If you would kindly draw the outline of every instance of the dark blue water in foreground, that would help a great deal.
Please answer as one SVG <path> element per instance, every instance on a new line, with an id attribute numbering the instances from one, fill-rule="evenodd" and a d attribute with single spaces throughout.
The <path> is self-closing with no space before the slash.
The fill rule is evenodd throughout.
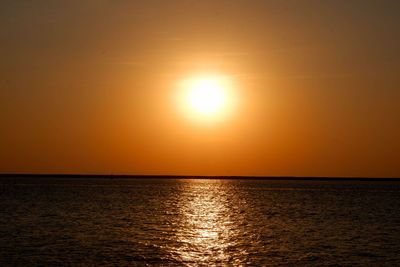
<path id="1" fill-rule="evenodd" d="M 75 265 L 209 265 L 328 266 L 400 266 L 400 182 L 348 181 L 276 181 L 254 180 L 195 180 L 149 179 L 4 178 L 0 180 L 0 266 Z"/>

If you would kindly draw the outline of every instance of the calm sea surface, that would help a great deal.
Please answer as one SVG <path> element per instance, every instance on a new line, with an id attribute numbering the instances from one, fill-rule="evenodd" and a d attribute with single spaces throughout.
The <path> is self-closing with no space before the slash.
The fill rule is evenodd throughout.
<path id="1" fill-rule="evenodd" d="M 0 266 L 77 265 L 141 265 L 248 265 L 271 266 L 400 266 L 400 182 L 348 181 L 293 181 L 180 179 L 141 179 L 13 178 L 1 178 L 0 183 Z"/>

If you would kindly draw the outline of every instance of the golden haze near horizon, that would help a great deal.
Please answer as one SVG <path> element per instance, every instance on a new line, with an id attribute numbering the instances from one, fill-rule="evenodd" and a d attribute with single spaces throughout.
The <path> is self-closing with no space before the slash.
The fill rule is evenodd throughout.
<path id="1" fill-rule="evenodd" d="M 400 5 L 398 1 L 246 1 L 238 0 L 198 1 L 194 0 L 146 1 L 44 1 L 4 1 L 0 2 L 1 66 L 0 116 L 1 132 L 0 173 L 93 173 L 294 176 L 345 176 L 400 177 L 399 73 L 400 69 L 399 46 Z"/>

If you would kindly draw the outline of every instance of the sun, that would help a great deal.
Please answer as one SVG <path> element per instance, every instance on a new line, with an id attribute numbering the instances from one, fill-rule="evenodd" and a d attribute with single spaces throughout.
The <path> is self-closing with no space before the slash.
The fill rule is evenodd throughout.
<path id="1" fill-rule="evenodd" d="M 213 77 L 201 77 L 193 80 L 189 86 L 188 97 L 188 102 L 191 108 L 196 112 L 200 114 L 209 115 L 214 114 L 222 110 L 226 102 L 227 98 L 225 89 L 221 80 Z"/>
<path id="2" fill-rule="evenodd" d="M 177 103 L 180 110 L 189 120 L 210 123 L 218 122 L 230 116 L 236 107 L 236 87 L 232 77 L 227 75 L 206 73 L 189 76 L 187 76 L 179 81 L 178 86 Z"/>

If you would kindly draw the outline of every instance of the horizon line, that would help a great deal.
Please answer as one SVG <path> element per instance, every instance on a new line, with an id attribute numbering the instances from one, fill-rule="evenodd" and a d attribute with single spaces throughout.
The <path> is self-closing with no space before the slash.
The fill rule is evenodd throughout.
<path id="1" fill-rule="evenodd" d="M 94 174 L 72 173 L 25 173 L 0 173 L 0 178 L 13 177 L 44 177 L 67 178 L 136 178 L 148 178 L 181 179 L 236 179 L 263 180 L 358 180 L 371 181 L 375 180 L 380 181 L 400 181 L 400 177 L 359 177 L 349 176 L 351 177 L 341 176 L 338 177 L 334 176 L 260 176 L 238 175 L 170 175 L 142 174 Z"/>

